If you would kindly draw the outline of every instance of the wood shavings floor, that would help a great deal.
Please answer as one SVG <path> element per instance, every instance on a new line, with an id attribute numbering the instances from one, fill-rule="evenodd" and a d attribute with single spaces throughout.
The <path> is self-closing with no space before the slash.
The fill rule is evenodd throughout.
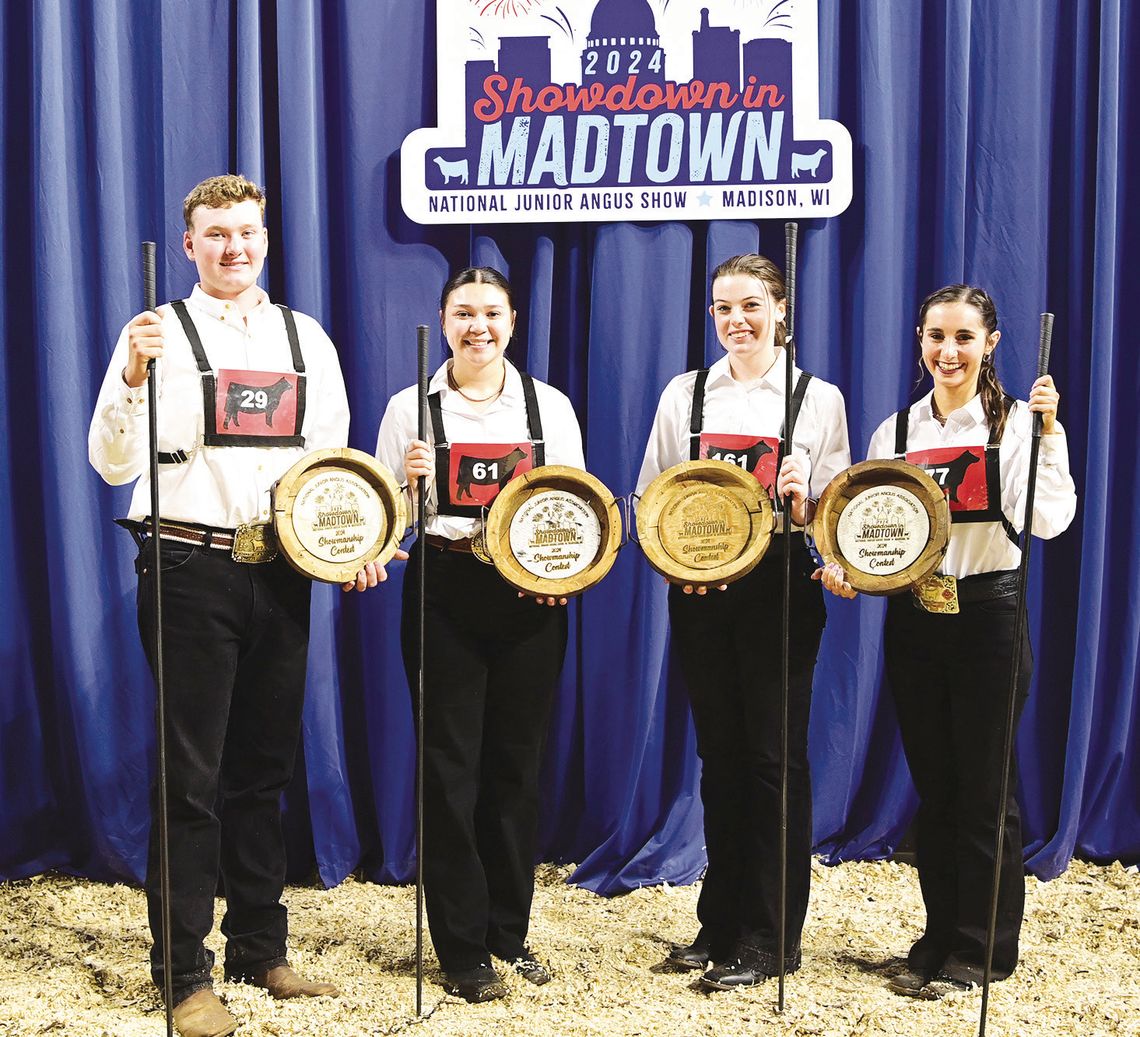
<path id="1" fill-rule="evenodd" d="M 216 990 L 240 1022 L 239 1037 L 379 1037 L 396 1034 L 478 1037 L 628 1037 L 765 1034 L 805 1037 L 944 1037 L 977 1033 L 979 990 L 931 1002 L 899 997 L 885 987 L 892 963 L 917 935 L 921 912 L 916 873 L 907 865 L 879 862 L 814 867 L 811 905 L 804 937 L 804 968 L 787 979 L 785 1011 L 776 1014 L 776 981 L 749 990 L 708 995 L 696 989 L 694 974 L 659 969 L 668 942 L 694 936 L 697 886 L 649 888 L 608 900 L 565 884 L 570 866 L 539 867 L 530 943 L 556 974 L 553 983 L 537 988 L 510 974 L 506 999 L 474 1007 L 443 992 L 428 938 L 422 1019 L 415 1016 L 414 889 L 348 881 L 332 890 L 291 886 L 285 895 L 291 914 L 291 961 L 314 978 L 333 978 L 342 988 L 341 998 L 277 1003 L 256 988 L 217 981 Z M 52 875 L 0 885 L 0 1034 L 80 1037 L 138 1037 L 165 1033 L 163 1012 L 145 967 L 149 941 L 143 896 L 139 890 Z M 990 1037 L 1140 1037 L 1140 877 L 1134 869 L 1073 863 L 1066 875 L 1048 884 L 1029 879 L 1021 962 L 1015 977 L 992 988 L 987 1030 Z M 222 959 L 217 931 L 208 942 Z"/>

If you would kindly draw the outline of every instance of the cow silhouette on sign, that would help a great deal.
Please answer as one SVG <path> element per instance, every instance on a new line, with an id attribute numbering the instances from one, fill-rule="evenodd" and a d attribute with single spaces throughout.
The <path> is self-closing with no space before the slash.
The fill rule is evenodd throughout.
<path id="1" fill-rule="evenodd" d="M 946 475 L 939 481 L 943 490 L 947 491 L 951 502 L 960 503 L 958 496 L 958 491 L 964 481 L 968 468 L 981 460 L 977 454 L 965 449 L 959 456 L 947 462 L 923 465 L 927 471 L 944 471 Z"/>
<path id="2" fill-rule="evenodd" d="M 744 450 L 724 446 L 710 445 L 708 449 L 708 458 L 714 460 L 725 460 L 727 455 L 733 459 L 728 462 L 740 466 L 749 472 L 754 472 L 760 460 L 767 455 L 774 452 L 772 447 L 762 440 Z"/>
<path id="3" fill-rule="evenodd" d="M 228 428 L 231 424 L 240 428 L 239 416 L 244 404 L 246 410 L 255 410 L 264 412 L 267 426 L 272 428 L 274 414 L 286 392 L 292 389 L 290 381 L 286 377 L 282 377 L 269 386 L 259 386 L 240 383 L 231 383 L 227 389 L 224 413 L 223 428 Z M 254 405 L 253 401 L 257 393 L 265 393 L 266 399 L 264 406 Z"/>
<path id="4" fill-rule="evenodd" d="M 495 458 L 486 458 L 465 456 L 460 458 L 457 479 L 457 503 L 465 497 L 472 498 L 471 485 L 487 486 L 497 483 L 500 491 L 510 481 L 519 463 L 527 457 L 526 452 L 516 446 L 505 455 Z M 477 465 L 485 466 L 482 477 L 476 476 L 475 469 Z"/>
<path id="5" fill-rule="evenodd" d="M 799 179 L 802 172 L 809 172 L 813 179 L 817 176 L 821 160 L 827 153 L 825 149 L 821 148 L 810 154 L 805 154 L 793 152 L 791 158 L 791 175 L 793 179 Z"/>

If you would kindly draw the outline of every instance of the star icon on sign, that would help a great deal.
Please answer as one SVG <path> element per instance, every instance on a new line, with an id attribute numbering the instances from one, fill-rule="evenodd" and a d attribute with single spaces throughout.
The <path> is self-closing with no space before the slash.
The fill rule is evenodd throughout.
<path id="1" fill-rule="evenodd" d="M 712 197 L 706 190 L 696 197 L 700 207 L 706 207 L 710 205 Z"/>

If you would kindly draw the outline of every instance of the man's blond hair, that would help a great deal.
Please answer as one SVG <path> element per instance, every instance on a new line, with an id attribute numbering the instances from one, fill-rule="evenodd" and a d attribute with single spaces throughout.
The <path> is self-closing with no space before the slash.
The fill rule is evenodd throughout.
<path id="1" fill-rule="evenodd" d="M 263 189 L 239 174 L 226 174 L 209 178 L 197 184 L 185 198 L 183 209 L 185 224 L 188 231 L 194 230 L 192 220 L 194 211 L 199 207 L 224 208 L 249 200 L 257 201 L 263 220 L 265 211 L 265 195 Z"/>

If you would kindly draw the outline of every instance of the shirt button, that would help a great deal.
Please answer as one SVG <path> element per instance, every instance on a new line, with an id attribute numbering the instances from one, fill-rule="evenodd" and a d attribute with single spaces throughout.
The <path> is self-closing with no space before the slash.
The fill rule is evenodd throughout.
<path id="1" fill-rule="evenodd" d="M 120 428 L 119 431 L 120 434 L 125 434 L 125 430 L 124 428 Z"/>

